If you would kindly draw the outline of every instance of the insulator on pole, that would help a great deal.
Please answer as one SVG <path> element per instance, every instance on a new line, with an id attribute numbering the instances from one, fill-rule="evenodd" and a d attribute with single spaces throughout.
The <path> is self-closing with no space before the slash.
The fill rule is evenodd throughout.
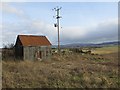
<path id="1" fill-rule="evenodd" d="M 57 27 L 57 24 L 54 24 L 54 27 Z"/>

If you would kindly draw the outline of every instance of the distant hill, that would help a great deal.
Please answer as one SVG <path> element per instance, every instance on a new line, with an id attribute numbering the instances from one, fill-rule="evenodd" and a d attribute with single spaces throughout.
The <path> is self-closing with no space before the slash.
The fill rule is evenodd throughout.
<path id="1" fill-rule="evenodd" d="M 96 44 L 90 43 L 83 43 L 85 44 L 81 43 L 75 43 L 63 45 L 60 45 L 61 48 L 71 48 L 84 47 L 100 47 L 105 46 L 116 45 L 120 44 L 120 42 L 119 41 L 115 41 L 113 42 L 105 42 Z M 51 46 L 54 48 L 55 48 L 58 46 L 56 45 Z"/>

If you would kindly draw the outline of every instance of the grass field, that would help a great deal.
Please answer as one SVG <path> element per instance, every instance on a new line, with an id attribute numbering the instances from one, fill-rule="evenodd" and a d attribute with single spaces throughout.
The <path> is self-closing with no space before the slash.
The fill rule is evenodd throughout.
<path id="1" fill-rule="evenodd" d="M 106 54 L 118 52 L 118 46 L 104 46 L 106 47 L 97 48 L 92 51 L 93 53 L 100 54 Z"/>
<path id="2" fill-rule="evenodd" d="M 51 59 L 40 62 L 41 61 L 21 61 L 17 62 L 13 61 L 2 61 L 3 70 L 2 73 L 2 84 L 3 88 L 48 88 L 117 88 L 120 84 L 120 79 L 118 79 L 118 55 L 117 51 L 115 47 L 102 47 L 104 48 L 100 48 L 96 49 L 96 52 L 102 52 L 102 54 L 97 54 L 93 55 L 85 54 L 84 55 L 75 53 L 71 54 L 61 55 L 53 55 Z"/>

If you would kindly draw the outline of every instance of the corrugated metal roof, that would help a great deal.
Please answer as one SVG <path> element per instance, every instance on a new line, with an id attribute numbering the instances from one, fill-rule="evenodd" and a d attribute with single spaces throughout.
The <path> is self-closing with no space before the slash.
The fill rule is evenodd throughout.
<path id="1" fill-rule="evenodd" d="M 28 35 L 18 35 L 18 37 L 20 40 L 23 46 L 47 46 L 51 45 L 51 44 L 48 39 L 44 36 L 40 36 Z"/>

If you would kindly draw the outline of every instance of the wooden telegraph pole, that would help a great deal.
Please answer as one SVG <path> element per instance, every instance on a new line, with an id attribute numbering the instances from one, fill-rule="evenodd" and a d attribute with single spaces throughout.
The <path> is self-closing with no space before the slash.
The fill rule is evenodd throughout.
<path id="1" fill-rule="evenodd" d="M 56 12 L 56 16 L 52 16 L 56 18 L 57 21 L 58 22 L 53 25 L 56 27 L 57 27 L 58 33 L 58 53 L 60 53 L 60 37 L 59 32 L 60 34 L 60 27 L 59 29 L 60 25 L 59 20 L 61 17 L 60 15 L 59 17 L 59 12 L 61 8 L 62 7 L 58 7 L 58 6 L 52 10 L 55 10 Z"/>

